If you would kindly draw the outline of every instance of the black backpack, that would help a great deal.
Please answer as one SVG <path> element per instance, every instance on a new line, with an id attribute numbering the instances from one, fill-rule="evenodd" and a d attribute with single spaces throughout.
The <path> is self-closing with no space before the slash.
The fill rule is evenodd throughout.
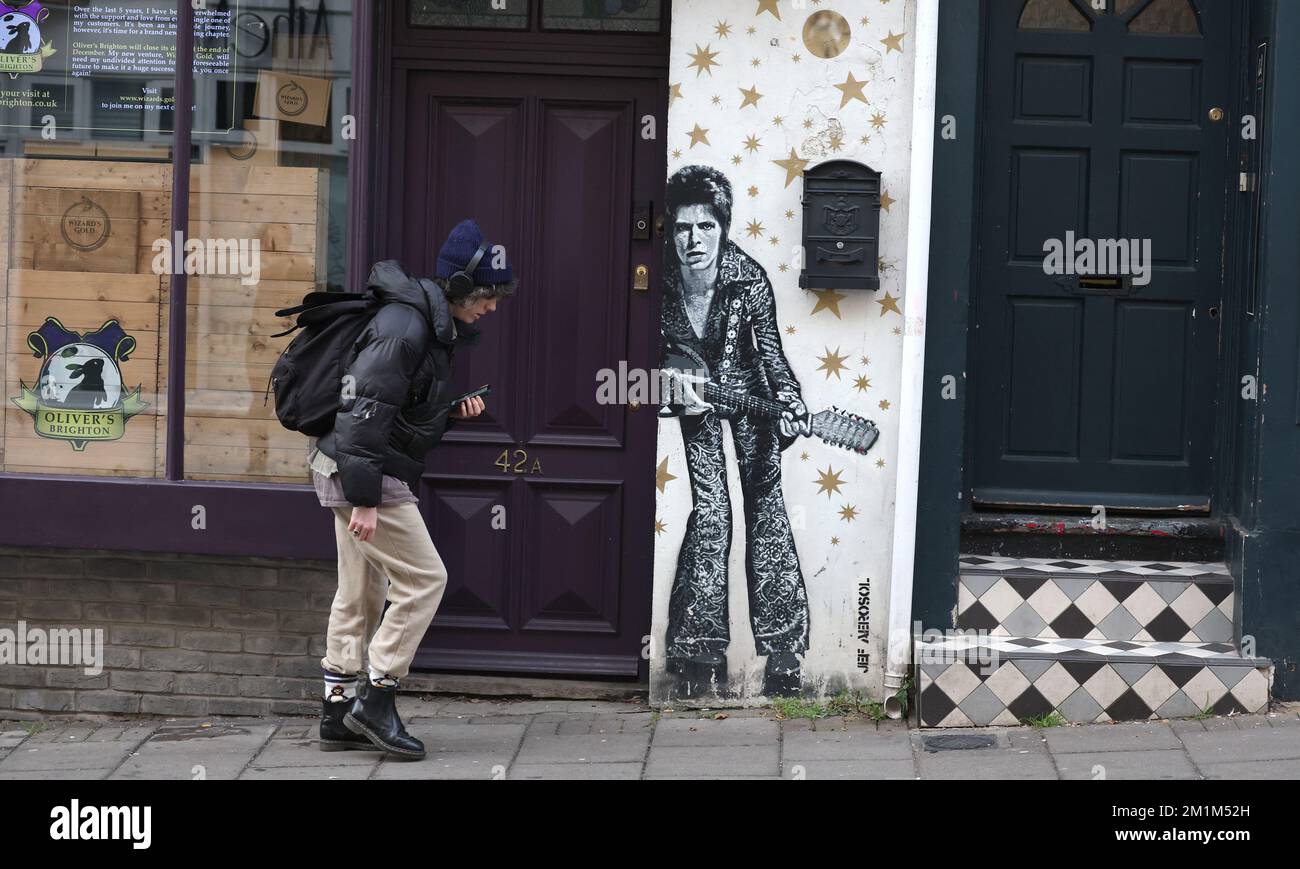
<path id="1" fill-rule="evenodd" d="M 355 343 L 372 318 L 385 303 L 370 293 L 313 292 L 306 295 L 300 305 L 278 311 L 276 317 L 297 316 L 296 326 L 271 337 L 283 337 L 301 329 L 275 363 L 269 379 L 264 406 L 273 390 L 275 398 L 275 413 L 284 428 L 318 438 L 331 431 L 341 404 L 341 387 L 345 364 Z"/>

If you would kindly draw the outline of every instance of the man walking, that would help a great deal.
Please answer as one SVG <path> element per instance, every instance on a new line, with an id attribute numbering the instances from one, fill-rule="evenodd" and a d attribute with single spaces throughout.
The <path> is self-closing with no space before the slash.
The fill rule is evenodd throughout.
<path id="1" fill-rule="evenodd" d="M 339 583 L 329 619 L 325 656 L 321 660 L 326 685 L 319 743 L 322 750 L 377 749 L 406 760 L 424 758 L 424 744 L 407 733 L 394 706 L 399 681 L 407 675 L 416 650 L 436 612 L 446 587 L 447 573 L 418 509 L 416 493 L 428 453 L 440 440 L 450 421 L 478 416 L 484 409 L 483 398 L 470 398 L 453 409 L 453 361 L 456 349 L 474 343 L 478 336 L 477 320 L 496 309 L 498 300 L 515 292 L 514 272 L 499 248 L 489 246 L 475 222 L 467 219 L 454 228 L 438 254 L 435 278 L 413 278 L 395 261 L 383 261 L 373 267 L 367 286 L 384 304 L 361 335 L 345 364 L 342 402 L 333 429 L 314 443 L 309 458 L 319 502 L 335 514 Z"/>

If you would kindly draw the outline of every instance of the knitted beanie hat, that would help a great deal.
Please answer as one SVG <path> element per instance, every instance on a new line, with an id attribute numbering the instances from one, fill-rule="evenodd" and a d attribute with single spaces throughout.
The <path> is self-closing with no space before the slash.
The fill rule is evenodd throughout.
<path id="1" fill-rule="evenodd" d="M 481 245 L 486 243 L 478 224 L 472 220 L 463 220 L 450 232 L 438 255 L 436 265 L 436 277 L 447 279 L 467 267 Z M 484 253 L 473 273 L 474 285 L 479 286 L 507 283 L 513 280 L 513 268 L 507 261 L 501 269 L 493 268 L 493 262 L 498 252 L 488 243 Z"/>

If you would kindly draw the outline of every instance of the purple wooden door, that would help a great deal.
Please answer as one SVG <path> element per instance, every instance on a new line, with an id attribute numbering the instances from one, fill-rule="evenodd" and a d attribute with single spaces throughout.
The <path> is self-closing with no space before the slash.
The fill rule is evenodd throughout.
<path id="1" fill-rule="evenodd" d="M 633 270 L 644 263 L 658 279 L 652 241 L 632 241 L 633 202 L 657 199 L 662 187 L 663 145 L 641 137 L 641 117 L 662 114 L 663 86 L 657 79 L 412 70 L 404 78 L 404 128 L 392 150 L 399 162 L 383 171 L 401 171 L 392 205 L 401 244 L 389 244 L 411 268 L 431 275 L 440 241 L 461 218 L 474 217 L 491 243 L 505 245 L 520 283 L 518 294 L 483 321 L 484 341 L 457 360 L 457 382 L 466 390 L 491 383 L 486 415 L 457 427 L 431 456 L 420 502 L 450 573 L 448 590 L 415 664 L 427 668 L 635 675 L 641 662 L 642 637 L 650 632 L 655 410 L 597 403 L 596 378 L 600 369 L 652 365 L 657 314 L 651 294 L 632 290 Z"/>

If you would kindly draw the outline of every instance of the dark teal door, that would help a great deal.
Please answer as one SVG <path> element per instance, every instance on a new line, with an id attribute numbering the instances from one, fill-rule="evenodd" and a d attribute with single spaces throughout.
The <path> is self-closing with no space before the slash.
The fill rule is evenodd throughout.
<path id="1" fill-rule="evenodd" d="M 1223 296 L 1221 281 L 1229 145 L 1241 123 L 1231 115 L 1233 4 L 1228 0 L 990 0 L 988 29 L 973 393 L 972 493 L 975 504 L 1108 506 L 1201 512 L 1210 508 L 1219 344 Z M 1046 261 L 1045 243 L 1059 245 L 1060 260 Z"/>

